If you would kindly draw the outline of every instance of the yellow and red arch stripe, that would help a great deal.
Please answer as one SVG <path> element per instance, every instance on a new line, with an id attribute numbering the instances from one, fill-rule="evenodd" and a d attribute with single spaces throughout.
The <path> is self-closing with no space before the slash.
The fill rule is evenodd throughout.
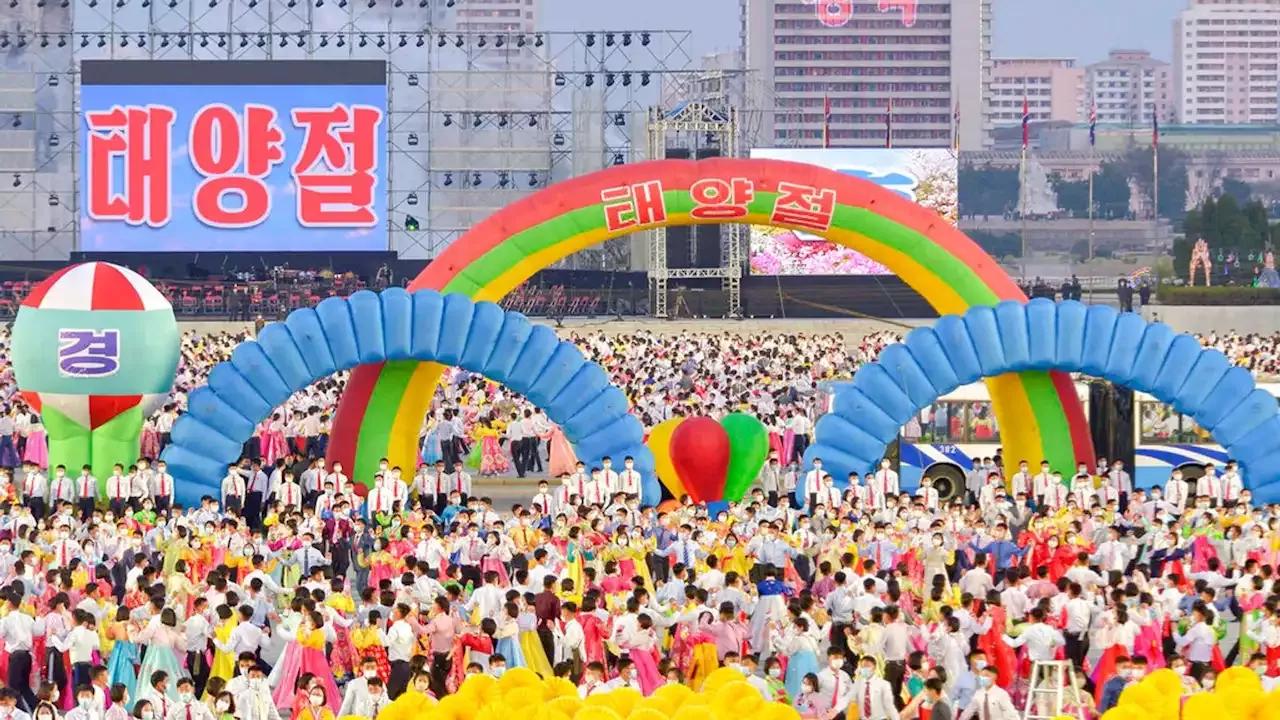
<path id="1" fill-rule="evenodd" d="M 662 160 L 612 168 L 553 185 L 493 214 L 456 241 L 411 283 L 409 290 L 429 288 L 497 302 L 539 270 L 575 252 L 618 236 L 661 225 L 712 224 L 730 221 L 696 218 L 690 188 L 697 181 L 712 178 L 747 181 L 754 192 L 745 215 L 731 222 L 794 227 L 772 217 L 781 183 L 835 192 L 835 203 L 829 231 L 798 227 L 858 251 L 885 265 L 925 298 L 941 314 L 961 314 L 970 307 L 1027 298 L 1002 268 L 969 238 L 937 214 L 875 184 L 812 165 L 777 160 L 720 158 L 696 161 Z M 371 478 L 382 456 L 405 469 L 417 466 L 418 434 L 443 368 L 437 364 L 406 361 L 358 367 L 353 373 L 336 413 L 328 460 L 344 462 L 362 481 Z M 1006 463 L 1047 459 L 1055 469 L 1070 470 L 1079 460 L 1092 464 L 1093 449 L 1087 421 L 1069 375 L 1057 372 L 1033 371 L 987 379 L 1001 433 Z M 661 219 L 643 227 L 609 227 L 606 210 L 608 191 L 659 182 L 665 214 Z"/>

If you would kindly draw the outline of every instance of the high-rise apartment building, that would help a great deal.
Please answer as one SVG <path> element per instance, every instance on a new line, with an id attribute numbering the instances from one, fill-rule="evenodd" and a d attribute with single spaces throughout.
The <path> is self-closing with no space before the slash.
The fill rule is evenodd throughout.
<path id="1" fill-rule="evenodd" d="M 1153 114 L 1163 122 L 1173 122 L 1173 83 L 1170 64 L 1153 58 L 1149 52 L 1140 50 L 1113 50 L 1105 60 L 1086 67 L 1085 102 L 1094 104 L 1098 124 L 1130 126 L 1152 123 Z"/>
<path id="2" fill-rule="evenodd" d="M 1280 0 L 1189 0 L 1189 5 L 1174 21 L 1173 64 L 1175 77 L 1173 98 L 1178 122 L 1186 124 L 1276 124 L 1279 118 L 1277 112 L 1278 64 L 1280 60 Z"/>
<path id="3" fill-rule="evenodd" d="M 993 67 L 989 103 L 989 115 L 994 126 L 1020 125 L 1025 99 L 1031 122 L 1047 122 L 1054 121 L 1074 123 L 1087 121 L 1088 111 L 1084 91 L 1084 70 L 1076 66 L 1075 58 L 998 58 L 993 60 Z"/>
<path id="4" fill-rule="evenodd" d="M 744 67 L 769 85 L 775 111 L 766 114 L 762 136 L 778 146 L 817 147 L 823 143 L 825 102 L 830 101 L 829 138 L 831 147 L 882 146 L 885 142 L 886 118 L 892 105 L 893 144 L 904 147 L 950 147 L 957 114 L 961 150 L 981 150 L 988 141 L 990 125 L 987 102 L 991 69 L 991 0 L 742 0 Z"/>

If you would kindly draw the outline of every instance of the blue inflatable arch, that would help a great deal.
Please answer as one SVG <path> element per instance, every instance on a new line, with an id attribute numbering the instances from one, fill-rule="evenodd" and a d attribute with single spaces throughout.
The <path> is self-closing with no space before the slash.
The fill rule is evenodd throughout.
<path id="1" fill-rule="evenodd" d="M 1176 333 L 1164 323 L 1150 323 L 1135 313 L 1120 313 L 1108 306 L 1086 306 L 1076 301 L 1054 302 L 1043 298 L 1024 303 L 1005 301 L 994 307 L 974 307 L 962 316 L 944 316 L 933 326 L 911 330 L 904 342 L 887 347 L 876 361 L 858 370 L 852 382 L 836 388 L 832 412 L 820 419 L 815 428 L 815 441 L 804 454 L 807 466 L 818 456 L 838 484 L 846 484 L 848 472 L 870 472 L 910 418 L 922 408 L 959 387 L 987 377 L 1027 370 L 1055 370 L 1088 374 L 1149 394 L 1195 420 L 1241 465 L 1245 481 L 1259 503 L 1280 503 L 1280 413 L 1275 396 L 1257 387 L 1249 370 L 1232 365 L 1220 351 L 1204 349 L 1193 336 Z"/>
<path id="2" fill-rule="evenodd" d="M 607 455 L 618 459 L 630 455 L 643 476 L 642 501 L 654 505 L 662 498 L 651 451 L 643 445 L 643 426 L 629 411 L 629 401 L 598 364 L 587 362 L 574 344 L 560 340 L 551 328 L 532 324 L 526 317 L 488 302 L 473 303 L 466 295 L 423 290 L 411 294 L 397 287 L 379 293 L 359 291 L 346 298 L 329 297 L 315 307 L 293 311 L 283 322 L 267 325 L 256 339 L 244 342 L 233 351 L 231 359 L 212 368 L 207 385 L 190 392 L 187 412 L 173 426 L 170 445 L 161 454 L 176 482 L 175 500 L 189 506 L 207 494 L 217 498 L 227 465 L 238 460 L 256 425 L 293 394 L 316 381 L 363 364 L 400 360 L 428 361 L 457 366 L 502 383 L 547 411 L 549 419 L 561 426 L 580 458 L 589 466 Z"/>

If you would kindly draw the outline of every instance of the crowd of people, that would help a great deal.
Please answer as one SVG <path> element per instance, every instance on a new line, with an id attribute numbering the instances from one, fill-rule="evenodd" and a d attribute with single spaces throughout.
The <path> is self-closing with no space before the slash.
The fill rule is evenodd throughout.
<path id="1" fill-rule="evenodd" d="M 757 483 L 740 503 L 697 505 L 684 498 L 644 508 L 627 457 L 588 469 L 550 422 L 501 387 L 456 370 L 450 374 L 423 429 L 423 463 L 417 468 L 381 467 L 374 478 L 354 478 L 322 460 L 331 416 L 345 380 L 338 376 L 301 391 L 263 424 L 219 494 L 188 508 L 173 503 L 173 478 L 157 457 L 190 392 L 244 337 L 186 333 L 174 396 L 147 423 L 142 458 L 106 481 L 106 493 L 81 493 L 85 474 L 49 466 L 40 453 L 40 420 L 15 397 L 10 369 L 0 371 L 7 408 L 0 424 L 0 524 L 0 713 L 16 720 L 247 720 L 373 718 L 401 696 L 446 696 L 472 674 L 500 675 L 514 666 L 573 681 L 583 698 L 627 686 L 647 695 L 669 682 L 697 687 L 717 667 L 734 667 L 767 699 L 791 704 L 806 718 L 1013 720 L 1043 680 L 1031 672 L 1036 662 L 1066 661 L 1074 670 L 1062 710 L 1092 717 L 1115 705 L 1123 689 L 1157 667 L 1174 669 L 1188 694 L 1210 690 L 1219 671 L 1237 663 L 1257 670 L 1268 690 L 1280 679 L 1280 598 L 1272 593 L 1280 535 L 1280 507 L 1255 507 L 1237 468 L 1189 483 L 1176 472 L 1163 487 L 1136 489 L 1124 464 L 1102 462 L 1071 477 L 983 458 L 959 498 L 941 498 L 927 480 L 912 494 L 899 492 L 898 476 L 888 463 L 841 492 L 816 462 L 808 471 L 796 464 L 825 405 L 824 383 L 846 378 L 899 336 L 673 334 L 596 332 L 571 338 L 627 392 L 647 428 L 677 414 L 757 413 L 771 430 L 772 451 Z M 512 469 L 530 479 L 528 498 L 499 508 L 469 473 L 505 475 Z M 1270 339 L 1207 338 L 1241 362 Z"/>

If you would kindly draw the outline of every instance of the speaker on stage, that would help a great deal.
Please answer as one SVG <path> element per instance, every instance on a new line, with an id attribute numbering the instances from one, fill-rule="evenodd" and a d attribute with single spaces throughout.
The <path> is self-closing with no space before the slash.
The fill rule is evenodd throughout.
<path id="1" fill-rule="evenodd" d="M 700 268 L 716 268 L 721 267 L 721 242 L 723 225 L 719 224 L 693 226 L 692 245 L 693 267 Z M 698 160 L 720 157 L 722 153 L 718 147 L 702 147 L 697 149 L 696 156 Z"/>

